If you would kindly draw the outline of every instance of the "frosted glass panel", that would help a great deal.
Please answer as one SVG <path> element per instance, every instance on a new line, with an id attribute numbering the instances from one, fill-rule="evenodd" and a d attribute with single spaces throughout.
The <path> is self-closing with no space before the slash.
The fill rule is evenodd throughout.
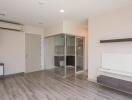
<path id="1" fill-rule="evenodd" d="M 61 35 L 57 35 L 54 37 L 55 47 L 54 46 L 55 50 L 54 53 L 55 51 L 54 60 L 54 65 L 55 67 L 54 72 L 59 75 L 63 77 L 64 75 L 65 77 L 65 53 L 64 55 L 65 51 L 65 48 L 64 50 L 65 46 L 65 35 L 63 34 L 59 34 Z"/>
<path id="2" fill-rule="evenodd" d="M 45 42 L 43 43 L 45 43 L 44 48 L 45 46 L 45 69 L 49 71 L 53 72 L 63 77 L 65 76 L 65 60 L 64 55 L 65 57 L 64 53 L 65 41 L 65 35 L 61 34 L 59 35 L 57 35 L 45 38 Z"/>
<path id="3" fill-rule="evenodd" d="M 75 36 L 71 36 L 67 35 L 66 42 L 67 56 L 75 56 Z"/>
<path id="4" fill-rule="evenodd" d="M 77 37 L 76 40 L 76 72 L 84 70 L 83 69 L 83 50 L 84 52 L 83 47 L 84 49 L 83 42 L 84 42 L 82 37 Z"/>
<path id="5" fill-rule="evenodd" d="M 57 34 L 54 38 L 55 46 L 55 55 L 58 56 L 64 56 L 64 52 L 65 40 L 65 36 L 62 34 L 58 35 Z"/>
<path id="6" fill-rule="evenodd" d="M 58 46 L 64 46 L 65 45 L 65 41 L 64 34 L 59 34 L 61 35 L 57 35 L 54 37 L 55 41 L 55 45 Z"/>
<path id="7" fill-rule="evenodd" d="M 111 70 L 116 71 L 117 71 L 125 73 L 132 73 L 132 54 L 114 54 L 106 53 L 102 55 L 102 68 Z"/>
<path id="8" fill-rule="evenodd" d="M 66 74 L 67 78 L 69 76 L 75 75 L 75 36 L 66 35 Z"/>

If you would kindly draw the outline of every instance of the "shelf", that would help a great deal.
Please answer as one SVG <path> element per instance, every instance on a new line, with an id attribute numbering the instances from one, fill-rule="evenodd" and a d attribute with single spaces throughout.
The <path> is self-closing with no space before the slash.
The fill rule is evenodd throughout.
<path id="1" fill-rule="evenodd" d="M 104 40 L 100 40 L 100 43 L 106 43 L 119 42 L 131 42 L 132 40 L 132 38 L 123 38 L 119 39 L 114 39 Z"/>

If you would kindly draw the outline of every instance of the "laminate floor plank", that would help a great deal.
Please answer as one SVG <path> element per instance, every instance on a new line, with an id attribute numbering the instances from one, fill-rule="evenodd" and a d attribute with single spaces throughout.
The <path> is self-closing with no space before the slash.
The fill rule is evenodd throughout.
<path id="1" fill-rule="evenodd" d="M 63 78 L 59 76 L 54 73 L 47 71 L 38 71 L 40 72 L 35 72 L 27 74 L 8 77 L 3 80 L 4 79 L 0 79 L 0 100 L 132 100 L 132 95 L 127 95 L 129 94 L 124 93 L 111 89 L 104 87 L 101 86 L 95 83 L 87 81 L 85 76 L 83 77 L 73 77 Z"/>

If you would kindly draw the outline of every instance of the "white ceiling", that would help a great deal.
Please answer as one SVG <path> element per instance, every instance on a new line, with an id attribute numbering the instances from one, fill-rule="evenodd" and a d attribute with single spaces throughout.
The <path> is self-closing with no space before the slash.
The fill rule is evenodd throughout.
<path id="1" fill-rule="evenodd" d="M 44 26 L 55 23 L 60 20 L 63 19 L 75 19 L 80 21 L 84 21 L 85 20 L 90 16 L 100 14 L 111 10 L 120 8 L 132 4 L 132 0 L 0 0 L 0 14 L 4 14 L 7 16 L 0 16 L 0 19 L 5 19 L 20 22 L 24 24 L 38 25 L 43 26 Z M 65 11 L 65 13 L 64 14 L 60 14 L 59 10 L 61 9 L 62 7 Z M 42 5 L 37 2 L 44 2 L 44 4 Z M 44 23 L 42 24 L 40 25 L 40 23 Z"/>

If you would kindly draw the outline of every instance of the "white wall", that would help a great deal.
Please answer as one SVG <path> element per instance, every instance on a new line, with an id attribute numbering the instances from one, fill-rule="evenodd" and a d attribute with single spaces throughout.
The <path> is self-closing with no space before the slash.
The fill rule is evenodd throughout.
<path id="1" fill-rule="evenodd" d="M 22 32 L 17 32 L 4 30 L 0 30 L 0 62 L 6 63 L 5 64 L 5 74 L 11 74 L 23 72 L 25 71 L 25 40 L 24 33 Z"/>
<path id="2" fill-rule="evenodd" d="M 69 20 L 64 20 L 60 22 L 59 22 L 56 24 L 50 26 L 45 29 L 45 36 L 53 35 L 61 33 L 65 33 L 78 36 L 86 36 L 88 32 L 87 31 L 87 25 L 86 24 L 75 21 Z"/>
<path id="3" fill-rule="evenodd" d="M 24 32 L 26 33 L 37 34 L 44 35 L 44 28 L 39 27 L 35 26 L 28 25 L 24 25 Z"/>
<path id="4" fill-rule="evenodd" d="M 4 30 L 0 29 L 0 62 L 6 63 L 5 64 L 5 74 L 13 74 L 23 72 L 25 72 L 26 67 L 25 64 L 25 33 L 36 34 L 41 34 L 42 36 L 42 43 L 43 43 L 43 39 L 44 29 L 42 28 L 37 27 L 33 26 L 25 25 L 24 28 L 24 32 L 20 32 Z M 44 55 L 43 44 L 42 45 L 41 55 L 41 59 L 42 63 L 41 61 L 42 68 L 43 70 L 44 64 Z"/>
<path id="5" fill-rule="evenodd" d="M 59 22 L 50 26 L 47 26 L 45 29 L 45 36 L 49 36 L 61 33 L 63 32 L 63 22 Z"/>
<path id="6" fill-rule="evenodd" d="M 89 18 L 88 24 L 89 23 L 88 27 L 89 31 L 88 40 L 88 55 L 88 79 L 92 81 L 96 81 L 97 75 L 103 74 L 105 75 L 112 76 L 118 78 L 127 80 L 132 81 L 132 78 L 130 77 L 123 76 L 114 74 L 106 73 L 102 72 L 98 70 L 101 65 L 101 57 L 102 53 L 125 53 L 132 54 L 132 42 L 128 42 L 122 43 L 124 42 L 116 43 L 101 44 L 98 42 L 102 39 L 106 39 L 123 38 L 131 38 L 132 36 L 132 15 L 131 11 L 132 7 L 126 7 L 128 8 L 123 8 L 119 10 L 104 14 L 105 15 L 93 17 Z"/>
<path id="7" fill-rule="evenodd" d="M 85 36 L 83 37 L 87 36 L 87 32 L 88 34 L 87 29 L 87 25 L 84 24 L 76 21 L 64 20 L 63 23 L 63 33 L 66 33 L 78 36 Z"/>

